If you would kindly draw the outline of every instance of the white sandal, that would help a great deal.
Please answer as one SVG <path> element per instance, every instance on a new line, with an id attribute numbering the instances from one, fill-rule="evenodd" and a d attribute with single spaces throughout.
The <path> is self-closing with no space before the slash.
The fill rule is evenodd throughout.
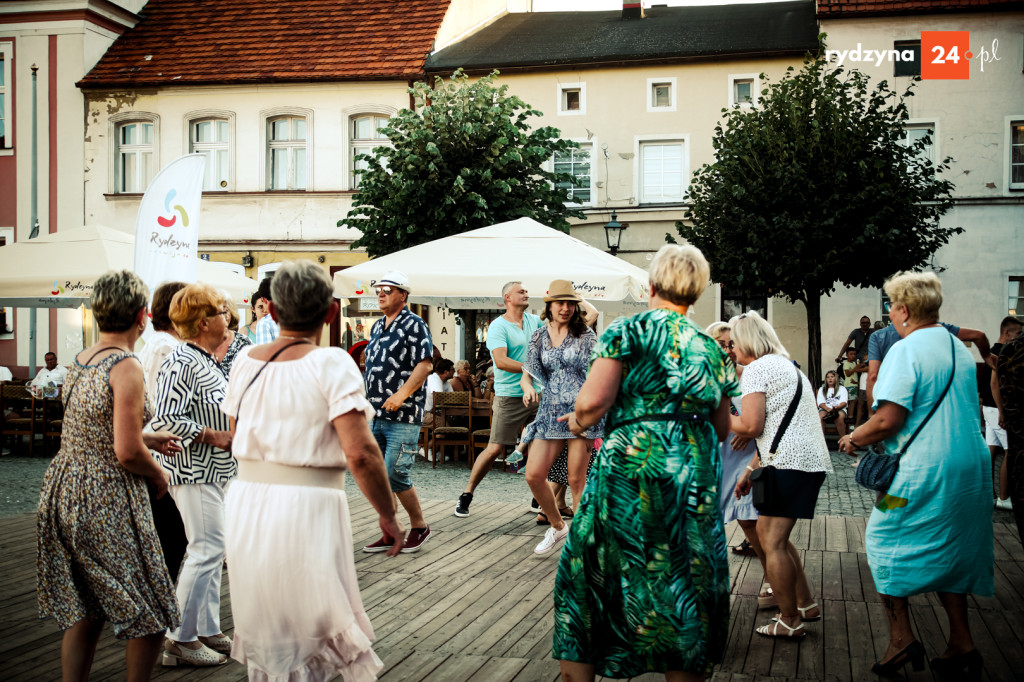
<path id="1" fill-rule="evenodd" d="M 190 649 L 166 638 L 164 645 L 164 649 L 161 660 L 161 664 L 166 667 L 175 667 L 179 665 L 189 665 L 197 667 L 209 667 L 222 665 L 229 661 L 227 657 L 214 651 L 203 644 L 197 649 Z"/>
<path id="2" fill-rule="evenodd" d="M 762 593 L 758 595 L 758 609 L 765 609 L 777 607 L 777 601 L 772 589 L 769 585 Z"/>
<path id="3" fill-rule="evenodd" d="M 822 618 L 819 608 L 819 614 L 816 616 L 807 617 L 806 612 L 810 610 L 818 607 L 818 603 L 813 603 L 805 607 L 797 607 L 797 609 L 800 613 L 802 622 L 813 622 L 820 621 Z"/>
<path id="4" fill-rule="evenodd" d="M 225 655 L 230 655 L 232 644 L 231 638 L 223 634 L 218 636 L 211 636 L 207 637 L 201 636 L 198 638 L 201 643 L 210 649 L 218 653 Z"/>
<path id="5" fill-rule="evenodd" d="M 790 627 L 778 617 L 774 617 L 772 622 L 763 626 L 756 628 L 756 633 L 763 636 L 775 638 L 801 640 L 807 635 L 802 623 L 794 627 Z M 789 632 L 786 634 L 778 635 L 778 628 L 780 624 Z"/>

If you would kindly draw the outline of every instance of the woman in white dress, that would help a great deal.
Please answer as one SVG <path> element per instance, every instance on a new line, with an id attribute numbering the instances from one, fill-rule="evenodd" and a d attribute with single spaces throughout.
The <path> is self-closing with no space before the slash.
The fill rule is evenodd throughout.
<path id="1" fill-rule="evenodd" d="M 395 556 L 402 548 L 406 532 L 398 523 L 382 457 L 366 421 L 374 414 L 365 397 L 362 376 L 344 349 L 318 346 L 322 329 L 338 312 L 330 280 L 321 267 L 309 261 L 287 262 L 274 275 L 270 313 L 280 325 L 280 335 L 273 343 L 242 349 L 235 362 L 223 410 L 231 416 L 234 432 L 233 449 L 240 471 L 227 496 L 226 540 L 235 631 L 232 657 L 246 665 L 250 680 L 328 680 L 341 673 L 347 682 L 373 680 L 383 664 L 370 647 L 375 635 L 361 602 L 352 552 L 353 544 L 344 482 L 346 469 L 379 514 L 383 536 L 396 539 L 388 555 Z"/>

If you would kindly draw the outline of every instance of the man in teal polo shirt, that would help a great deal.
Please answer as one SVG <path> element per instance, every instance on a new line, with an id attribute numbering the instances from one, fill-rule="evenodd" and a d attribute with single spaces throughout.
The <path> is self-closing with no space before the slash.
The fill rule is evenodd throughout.
<path id="1" fill-rule="evenodd" d="M 520 386 L 522 366 L 526 359 L 531 335 L 542 326 L 540 317 L 525 312 L 529 305 L 528 292 L 521 282 L 512 281 L 503 286 L 502 291 L 506 312 L 491 323 L 488 329 L 487 344 L 494 363 L 494 397 L 489 443 L 487 447 L 476 459 L 464 493 L 460 496 L 454 512 L 457 517 L 467 517 L 474 490 L 490 470 L 494 461 L 506 446 L 515 445 L 525 425 L 534 420 L 537 409 L 536 402 L 527 407 L 523 401 L 523 392 Z"/>

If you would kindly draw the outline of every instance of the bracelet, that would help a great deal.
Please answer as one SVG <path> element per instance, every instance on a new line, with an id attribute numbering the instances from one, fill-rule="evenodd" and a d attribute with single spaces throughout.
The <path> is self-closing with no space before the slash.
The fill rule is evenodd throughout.
<path id="1" fill-rule="evenodd" d="M 854 446 L 855 448 L 859 448 L 859 447 L 854 441 L 853 436 L 855 429 L 848 434 L 850 444 Z"/>
<path id="2" fill-rule="evenodd" d="M 747 464 L 746 469 L 749 471 L 753 472 L 754 470 L 754 468 L 748 465 Z"/>

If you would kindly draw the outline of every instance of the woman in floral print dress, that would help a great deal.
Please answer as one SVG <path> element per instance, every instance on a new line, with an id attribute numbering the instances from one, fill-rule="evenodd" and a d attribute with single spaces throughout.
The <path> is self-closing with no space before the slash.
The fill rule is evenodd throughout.
<path id="1" fill-rule="evenodd" d="M 38 597 L 42 617 L 52 616 L 63 631 L 62 672 L 64 680 L 87 679 L 104 621 L 111 621 L 116 637 L 127 640 L 125 680 L 149 680 L 166 628 L 179 624 L 178 607 L 153 523 L 146 481 L 155 486 L 159 497 L 167 492 L 168 477 L 150 454 L 150 448 L 169 455 L 180 451 L 176 437 L 164 432 L 143 434 L 142 429 L 149 416 L 142 366 L 131 351 L 146 325 L 148 292 L 142 280 L 128 271 L 107 273 L 95 282 L 91 306 L 100 331 L 98 343 L 78 354 L 64 386 L 65 413 L 61 449 L 46 471 L 38 511 Z"/>
<path id="2" fill-rule="evenodd" d="M 576 402 L 575 412 L 565 416 L 573 433 L 581 433 L 607 413 L 604 441 L 559 562 L 554 592 L 555 618 L 553 656 L 561 661 L 562 678 L 578 682 L 600 676 L 623 679 L 657 671 L 674 680 L 702 680 L 724 652 L 729 622 L 729 577 L 724 529 L 718 500 L 721 471 L 719 444 L 729 431 L 729 397 L 739 392 L 735 373 L 718 344 L 685 316 L 709 281 L 709 267 L 699 249 L 668 244 L 660 250 L 650 266 L 651 310 L 615 321 L 601 336 L 589 374 Z"/>

